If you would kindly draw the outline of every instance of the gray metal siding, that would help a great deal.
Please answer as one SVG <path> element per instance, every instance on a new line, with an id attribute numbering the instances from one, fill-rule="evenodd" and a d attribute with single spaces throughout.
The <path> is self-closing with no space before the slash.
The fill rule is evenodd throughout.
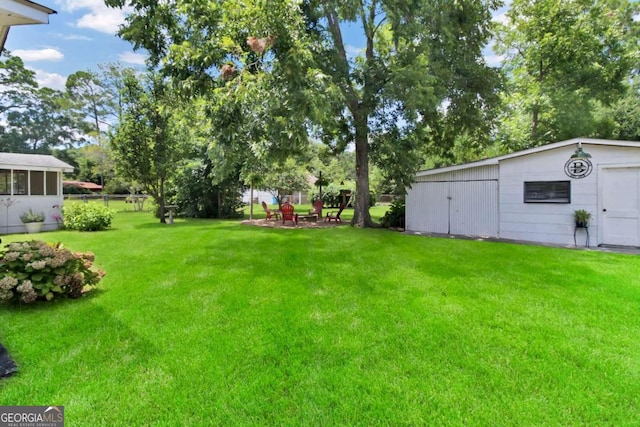
<path id="1" fill-rule="evenodd" d="M 409 191 L 406 198 L 406 226 L 407 230 L 439 233 L 448 233 L 448 185 L 442 183 L 420 182 L 415 184 Z"/>
<path id="2" fill-rule="evenodd" d="M 436 171 L 427 175 L 419 176 L 416 178 L 417 182 L 442 182 L 465 181 L 472 181 L 495 180 L 499 179 L 499 165 L 484 165 L 486 166 L 471 167 L 448 172 L 437 173 Z"/>
<path id="3" fill-rule="evenodd" d="M 498 180 L 483 180 L 481 181 L 454 181 L 420 182 L 414 184 L 407 194 L 406 223 L 407 230 L 435 233 L 453 234 L 490 237 L 497 237 L 499 224 L 498 207 Z"/>
<path id="4" fill-rule="evenodd" d="M 451 204 L 451 234 L 466 235 L 489 237 L 497 237 L 499 225 L 498 205 L 498 181 L 470 181 L 468 182 L 454 182 L 450 184 Z"/>

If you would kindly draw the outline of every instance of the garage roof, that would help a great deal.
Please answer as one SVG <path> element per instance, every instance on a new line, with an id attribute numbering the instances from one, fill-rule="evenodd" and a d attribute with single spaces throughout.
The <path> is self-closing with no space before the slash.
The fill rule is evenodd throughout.
<path id="1" fill-rule="evenodd" d="M 640 148 L 640 141 L 628 141 L 582 138 L 575 138 L 568 140 L 562 141 L 545 145 L 500 156 L 469 163 L 434 169 L 417 172 L 416 176 L 423 176 L 441 173 L 482 166 L 493 165 L 497 165 L 500 161 L 512 158 L 524 156 L 536 153 L 559 148 L 572 145 L 576 145 L 580 143 L 584 144 L 599 145 L 616 146 L 635 147 Z"/>

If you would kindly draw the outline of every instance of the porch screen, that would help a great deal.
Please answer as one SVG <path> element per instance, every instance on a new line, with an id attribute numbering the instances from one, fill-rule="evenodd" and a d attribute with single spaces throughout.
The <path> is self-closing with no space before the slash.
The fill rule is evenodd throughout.
<path id="1" fill-rule="evenodd" d="M 11 171 L 7 169 L 0 169 L 0 195 L 10 195 L 11 193 Z"/>
<path id="2" fill-rule="evenodd" d="M 28 170 L 13 170 L 13 195 L 28 195 Z"/>
<path id="3" fill-rule="evenodd" d="M 59 190 L 58 173 L 56 172 L 46 172 L 46 194 L 51 196 L 52 195 L 57 195 L 59 194 Z"/>
<path id="4" fill-rule="evenodd" d="M 570 181 L 537 181 L 533 182 L 524 182 L 524 203 L 570 203 Z"/>
<path id="5" fill-rule="evenodd" d="M 44 195 L 44 172 L 40 171 L 30 171 L 30 195 Z"/>

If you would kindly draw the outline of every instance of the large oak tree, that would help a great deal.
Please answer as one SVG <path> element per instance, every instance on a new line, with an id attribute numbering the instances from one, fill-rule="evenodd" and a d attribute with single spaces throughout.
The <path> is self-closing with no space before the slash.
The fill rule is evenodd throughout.
<path id="1" fill-rule="evenodd" d="M 484 64 L 481 50 L 490 37 L 491 11 L 500 5 L 499 0 L 417 1 L 395 0 L 307 0 L 237 1 L 174 0 L 159 2 L 143 0 L 105 0 L 112 7 L 132 6 L 133 11 L 119 35 L 150 53 L 150 62 L 179 79 L 192 95 L 210 98 L 217 153 L 238 158 L 248 151 L 252 156 L 298 149 L 306 140 L 306 132 L 314 132 L 338 152 L 353 145 L 356 155 L 356 202 L 353 223 L 362 226 L 373 225 L 369 213 L 369 160 L 380 165 L 388 178 L 404 186 L 420 163 L 419 149 L 431 142 L 431 147 L 450 143 L 458 133 L 472 132 L 486 125 L 487 106 L 494 101 L 495 73 Z M 351 55 L 344 33 L 347 28 L 361 33 L 363 51 Z"/>

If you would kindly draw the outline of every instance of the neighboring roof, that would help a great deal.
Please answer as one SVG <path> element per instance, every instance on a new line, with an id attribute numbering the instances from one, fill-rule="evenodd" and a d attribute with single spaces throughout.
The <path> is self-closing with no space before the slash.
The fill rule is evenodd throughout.
<path id="1" fill-rule="evenodd" d="M 46 24 L 49 22 L 48 15 L 58 13 L 54 10 L 29 0 L 0 0 L 0 49 L 3 48 L 8 33 L 11 26 L 17 25 L 40 24 Z"/>
<path id="2" fill-rule="evenodd" d="M 584 138 L 576 138 L 549 144 L 496 157 L 485 159 L 478 161 L 464 164 L 422 171 L 417 172 L 416 176 L 423 176 L 446 172 L 450 172 L 458 170 L 476 167 L 492 165 L 497 165 L 500 161 L 512 158 L 524 156 L 536 153 L 582 143 L 582 144 L 601 145 L 613 146 L 632 147 L 640 148 L 640 141 L 631 141 L 611 140 Z"/>
<path id="3" fill-rule="evenodd" d="M 102 190 L 102 186 L 98 184 L 92 183 L 94 182 L 72 181 L 63 181 L 63 185 L 67 186 L 71 186 L 85 189 L 94 191 L 101 190 Z"/>
<path id="4" fill-rule="evenodd" d="M 73 172 L 74 167 L 50 155 L 34 154 L 4 153 L 0 153 L 0 168 L 8 168 L 17 169 L 21 168 L 38 169 L 52 169 L 61 170 L 64 172 Z"/>

